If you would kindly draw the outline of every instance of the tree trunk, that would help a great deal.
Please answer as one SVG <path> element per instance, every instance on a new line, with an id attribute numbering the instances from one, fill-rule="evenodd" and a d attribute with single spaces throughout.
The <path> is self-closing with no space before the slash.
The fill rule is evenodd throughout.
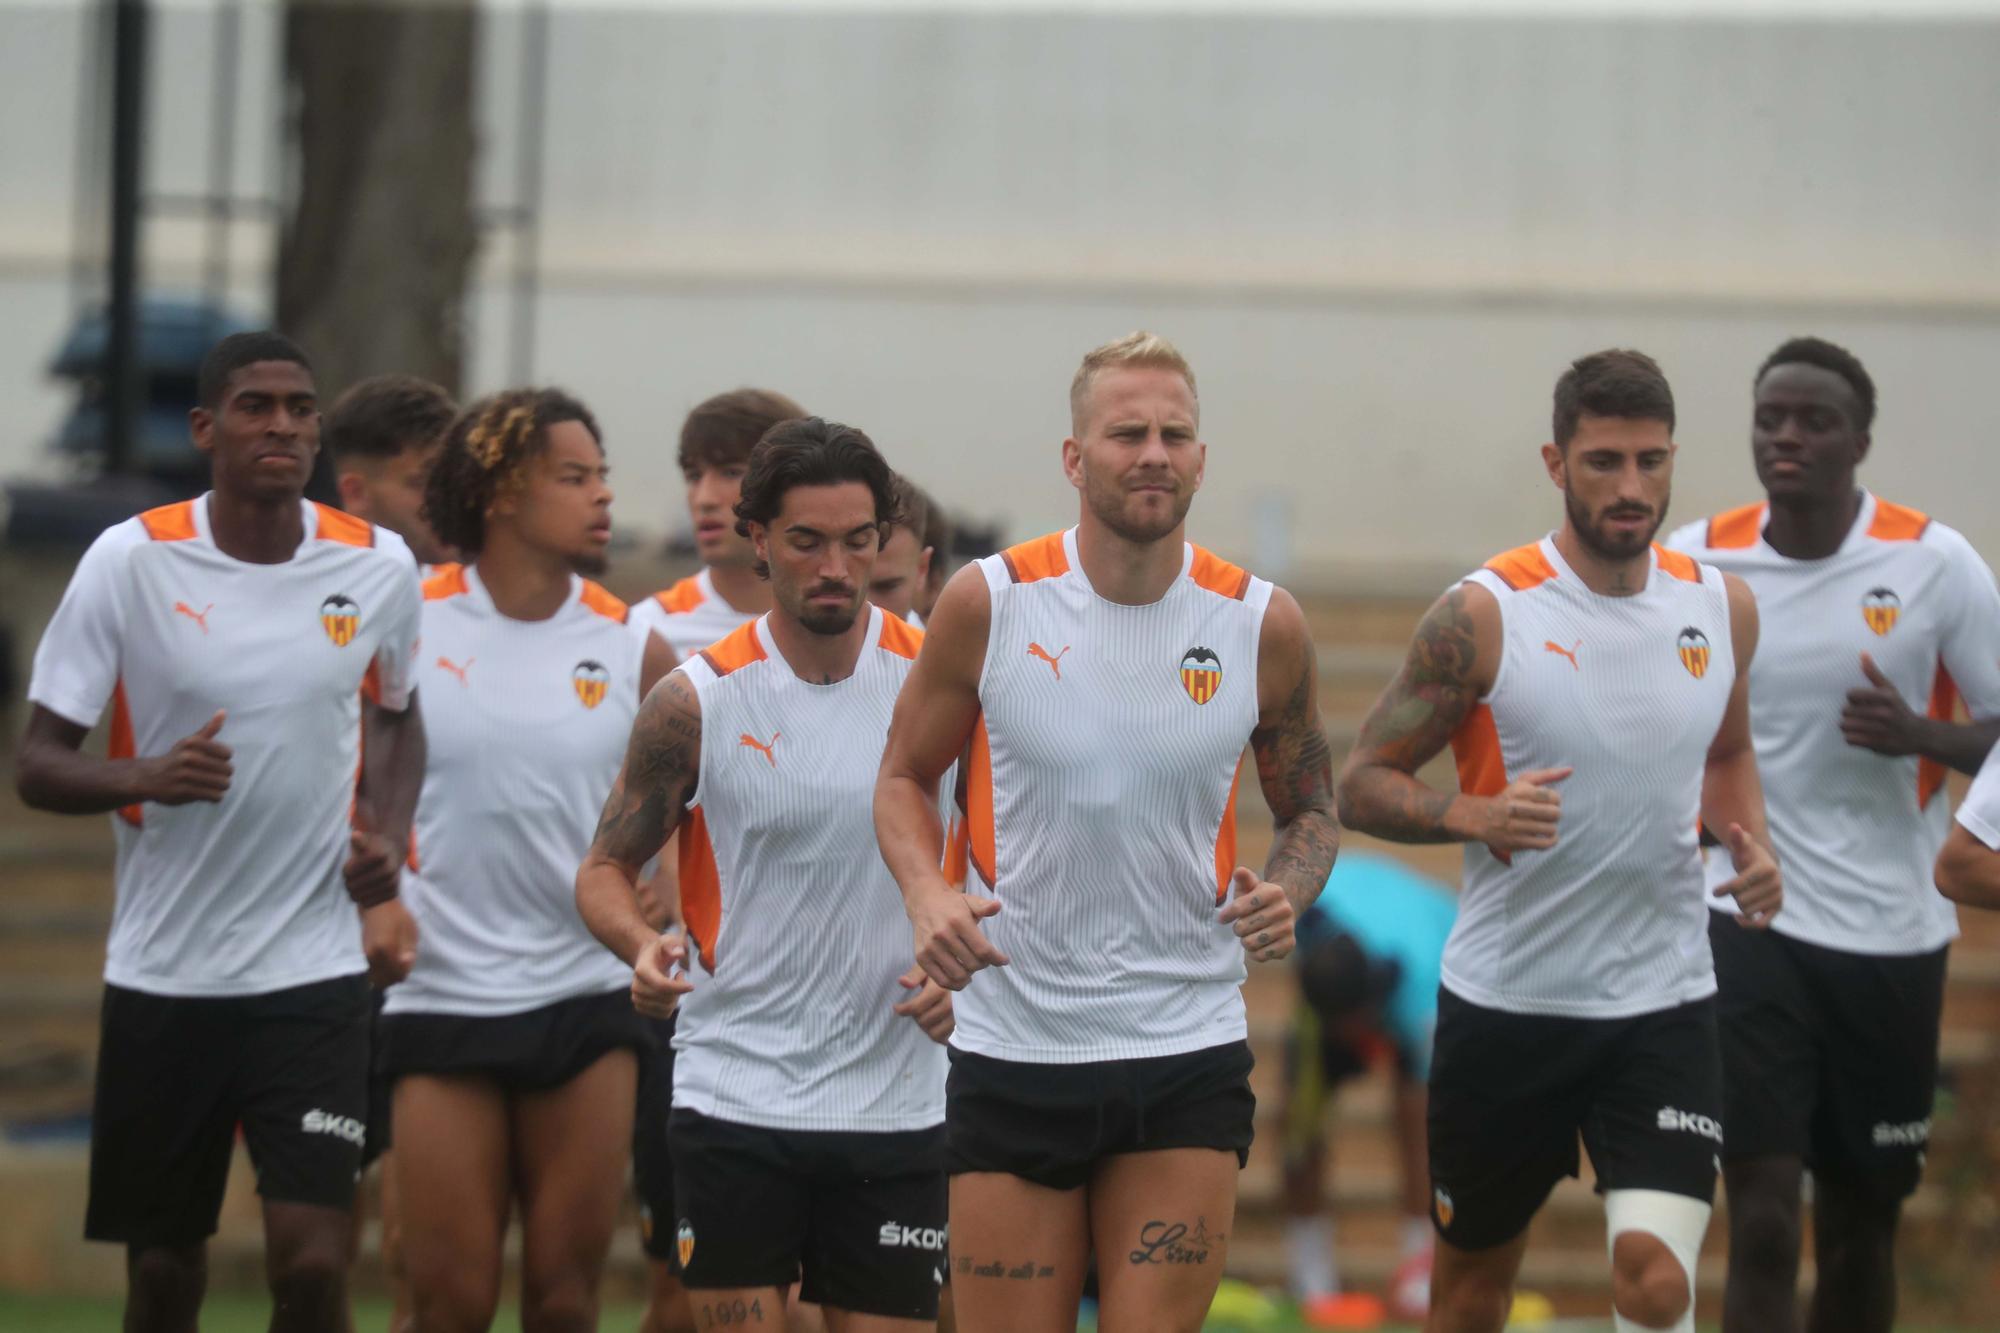
<path id="1" fill-rule="evenodd" d="M 281 234 L 277 279 L 277 325 L 312 358 L 323 403 L 360 378 L 391 371 L 418 375 L 458 392 L 462 375 L 465 294 L 476 238 L 472 207 L 475 9 L 470 0 L 388 1 L 287 0 L 284 54 L 295 150 L 296 192 Z"/>

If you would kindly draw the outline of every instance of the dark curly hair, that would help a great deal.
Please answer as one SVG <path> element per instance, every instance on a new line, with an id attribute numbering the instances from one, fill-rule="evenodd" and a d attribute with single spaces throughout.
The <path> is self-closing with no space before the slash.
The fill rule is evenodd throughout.
<path id="1" fill-rule="evenodd" d="M 884 533 L 900 520 L 896 476 L 868 436 L 858 429 L 812 416 L 784 421 L 770 428 L 748 455 L 746 474 L 735 510 L 738 534 L 749 538 L 751 522 L 769 527 L 781 510 L 786 494 L 795 487 L 861 482 L 872 492 L 877 525 Z M 769 577 L 768 563 L 760 560 L 753 565 L 759 577 Z"/>
<path id="2" fill-rule="evenodd" d="M 1553 438 L 1558 447 L 1566 450 L 1584 415 L 1664 422 L 1671 432 L 1675 424 L 1675 404 L 1670 386 L 1657 362 L 1645 353 L 1627 349 L 1608 349 L 1576 359 L 1558 380 L 1553 398 Z"/>
<path id="3" fill-rule="evenodd" d="M 1871 429 L 1876 410 L 1876 389 L 1871 377 L 1857 357 L 1845 348 L 1818 337 L 1806 336 L 1791 338 L 1775 350 L 1759 368 L 1753 380 L 1753 390 L 1772 369 L 1780 365 L 1803 364 L 1821 368 L 1839 376 L 1847 382 L 1855 397 L 1857 410 L 1856 428 L 1864 432 Z"/>
<path id="4" fill-rule="evenodd" d="M 549 428 L 564 422 L 580 422 L 601 446 L 603 437 L 593 414 L 579 401 L 560 388 L 506 390 L 474 402 L 459 415 L 445 435 L 442 450 L 427 479 L 423 514 L 441 541 L 460 550 L 468 560 L 483 550 L 485 514 L 496 498 L 523 485 L 528 464 L 546 449 Z"/>

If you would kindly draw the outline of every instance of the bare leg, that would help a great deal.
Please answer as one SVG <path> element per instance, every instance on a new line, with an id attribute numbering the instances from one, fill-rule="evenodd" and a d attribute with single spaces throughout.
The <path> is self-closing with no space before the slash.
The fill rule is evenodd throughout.
<path id="1" fill-rule="evenodd" d="M 614 1050 L 600 1057 L 576 1077 L 555 1088 L 515 1096 L 512 1107 L 514 1172 L 520 1191 L 523 1224 L 522 1333 L 589 1333 L 597 1327 L 599 1287 L 623 1192 L 635 1106 L 637 1062 L 631 1050 Z"/>
<path id="2" fill-rule="evenodd" d="M 1100 1161 L 1089 1188 L 1091 1230 L 1099 1260 L 1100 1328 L 1105 1333 L 1199 1333 L 1223 1273 L 1229 1235 L 1233 1229 L 1239 1164 L 1233 1151 L 1184 1148 L 1113 1156 Z"/>
<path id="3" fill-rule="evenodd" d="M 955 1314 L 960 1333 L 1073 1333 L 1090 1255 L 1090 1222 L 1084 1189 L 1055 1190 L 1004 1173 L 966 1173 L 950 1178 L 950 1247 Z"/>
<path id="4" fill-rule="evenodd" d="M 488 1079 L 462 1076 L 407 1075 L 397 1081 L 394 1099 L 397 1189 L 402 1203 L 404 1250 L 416 1324 L 425 1333 L 483 1333 L 491 1326 L 499 1302 L 503 1244 L 512 1198 L 509 1110 L 504 1094 Z"/>

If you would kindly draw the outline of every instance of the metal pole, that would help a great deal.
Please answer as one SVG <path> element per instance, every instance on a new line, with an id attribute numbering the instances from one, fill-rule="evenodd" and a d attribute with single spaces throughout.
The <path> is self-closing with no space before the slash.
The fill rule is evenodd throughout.
<path id="1" fill-rule="evenodd" d="M 229 274 L 229 254 L 233 206 L 233 169 L 240 40 L 240 3 L 230 0 L 219 7 L 209 152 L 209 183 L 208 222 L 204 246 L 204 292 L 213 308 L 220 308 L 226 300 Z"/>
<path id="2" fill-rule="evenodd" d="M 511 365 L 511 382 L 523 385 L 531 380 L 535 334 L 535 300 L 538 277 L 539 212 L 541 202 L 549 16 L 546 2 L 532 4 L 523 15 L 517 186 L 520 200 L 515 245 Z"/>
<path id="3" fill-rule="evenodd" d="M 107 470 L 114 474 L 133 471 L 137 453 L 135 436 L 140 404 L 138 316 L 140 191 L 142 178 L 142 129 L 148 17 L 146 0 L 109 0 L 114 14 L 113 88 L 110 232 L 110 283 L 106 345 Z"/>

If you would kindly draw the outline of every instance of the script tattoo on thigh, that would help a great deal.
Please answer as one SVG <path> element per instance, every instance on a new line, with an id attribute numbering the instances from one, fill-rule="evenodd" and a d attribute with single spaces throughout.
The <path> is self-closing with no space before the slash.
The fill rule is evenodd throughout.
<path id="1" fill-rule="evenodd" d="M 753 1298 L 747 1302 L 739 1298 L 734 1300 L 702 1301 L 697 1303 L 697 1320 L 701 1330 L 724 1328 L 751 1328 L 768 1326 L 760 1298 Z"/>
<path id="2" fill-rule="evenodd" d="M 1056 1274 L 1055 1266 L 1029 1258 L 1017 1263 L 999 1259 L 982 1261 L 970 1256 L 960 1255 L 954 1261 L 954 1270 L 957 1275 L 968 1278 L 1001 1278 L 1016 1281 L 1037 1281 L 1054 1278 Z"/>
<path id="3" fill-rule="evenodd" d="M 1219 1250 L 1225 1238 L 1223 1234 L 1206 1229 L 1205 1217 L 1199 1216 L 1192 1225 L 1178 1221 L 1152 1220 L 1141 1226 L 1137 1246 L 1129 1252 L 1128 1260 L 1131 1265 L 1183 1265 L 1208 1263 L 1212 1252 Z"/>

